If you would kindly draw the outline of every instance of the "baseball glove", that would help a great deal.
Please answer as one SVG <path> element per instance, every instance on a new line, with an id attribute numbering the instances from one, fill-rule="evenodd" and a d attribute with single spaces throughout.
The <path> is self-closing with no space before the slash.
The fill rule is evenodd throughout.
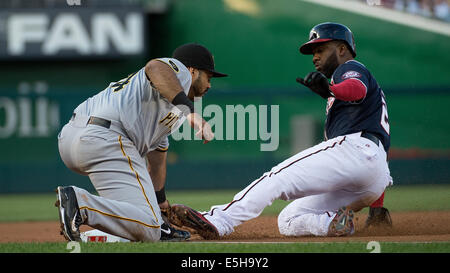
<path id="1" fill-rule="evenodd" d="M 170 203 L 168 208 L 161 208 L 161 215 L 164 221 L 164 222 L 169 223 L 180 228 L 180 227 L 184 226 L 183 225 L 176 215 L 176 214 L 173 213 Z"/>
<path id="2" fill-rule="evenodd" d="M 301 84 L 307 87 L 320 96 L 325 99 L 332 96 L 332 94 L 329 88 L 329 84 L 328 80 L 325 75 L 320 72 L 314 71 L 316 72 L 311 72 L 307 74 L 305 78 L 297 78 L 296 81 Z"/>

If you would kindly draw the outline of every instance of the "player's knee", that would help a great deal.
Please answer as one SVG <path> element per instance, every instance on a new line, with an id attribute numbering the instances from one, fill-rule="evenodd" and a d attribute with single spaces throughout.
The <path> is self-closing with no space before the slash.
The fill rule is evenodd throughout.
<path id="1" fill-rule="evenodd" d="M 292 235 L 292 232 L 289 227 L 290 227 L 290 221 L 286 214 L 282 212 L 279 214 L 278 219 L 278 228 L 281 235 L 289 236 Z"/>
<path id="2" fill-rule="evenodd" d="M 135 238 L 136 236 L 136 241 L 143 242 L 155 242 L 160 240 L 161 232 L 160 228 L 155 228 L 143 227 L 136 230 Z"/>
<path id="3" fill-rule="evenodd" d="M 149 223 L 148 224 L 150 225 L 145 225 L 139 224 L 135 225 L 129 232 L 131 232 L 133 237 L 135 238 L 135 241 L 144 242 L 155 242 L 160 240 L 161 232 L 161 231 L 160 227 L 156 221 L 155 222 Z"/>

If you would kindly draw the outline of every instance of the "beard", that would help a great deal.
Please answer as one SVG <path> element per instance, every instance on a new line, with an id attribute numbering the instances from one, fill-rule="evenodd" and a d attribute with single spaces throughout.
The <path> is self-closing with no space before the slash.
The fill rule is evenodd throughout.
<path id="1" fill-rule="evenodd" d="M 192 85 L 193 92 L 195 97 L 201 97 L 207 92 L 208 88 L 203 88 L 200 80 L 199 77 Z"/>
<path id="2" fill-rule="evenodd" d="M 335 51 L 333 54 L 332 53 L 323 65 L 322 64 L 321 70 L 320 72 L 324 74 L 327 78 L 331 78 L 332 75 L 336 69 L 339 65 L 336 53 Z"/>

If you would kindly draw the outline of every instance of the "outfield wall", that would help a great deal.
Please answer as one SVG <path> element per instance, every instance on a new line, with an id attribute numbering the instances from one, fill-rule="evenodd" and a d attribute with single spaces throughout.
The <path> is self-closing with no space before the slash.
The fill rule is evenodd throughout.
<path id="1" fill-rule="evenodd" d="M 255 90 L 251 92 L 213 91 L 203 100 L 203 110 L 212 104 L 224 111 L 228 106 L 241 104 L 244 108 L 250 105 L 268 105 L 268 114 L 270 109 L 279 106 L 279 133 L 277 149 L 273 151 L 261 151 L 262 144 L 272 140 L 263 141 L 258 134 L 255 140 L 249 140 L 249 127 L 257 121 L 245 116 L 245 140 L 238 140 L 238 133 L 235 129 L 231 140 L 218 140 L 205 144 L 198 140 L 175 140 L 171 137 L 171 144 L 168 156 L 168 188 L 176 189 L 213 188 L 238 188 L 246 185 L 295 152 L 291 123 L 293 116 L 306 116 L 314 121 L 311 128 L 314 132 L 310 145 L 321 141 L 325 107 L 325 101 L 301 89 L 294 90 Z M 58 184 L 75 184 L 89 186 L 88 179 L 73 173 L 66 169 L 60 160 L 57 148 L 57 133 L 70 117 L 72 110 L 83 98 L 66 90 L 62 92 L 49 88 L 45 94 L 31 94 L 25 95 L 1 90 L 0 107 L 8 115 L 3 115 L 0 122 L 5 125 L 0 132 L 2 136 L 2 156 L 0 160 L 0 171 L 1 177 L 0 192 L 48 191 Z M 450 145 L 447 140 L 450 128 L 446 115 L 446 105 L 450 105 L 450 96 L 445 93 L 405 93 L 393 90 L 391 94 L 387 92 L 392 141 L 390 160 L 392 174 L 397 184 L 450 183 L 449 156 Z M 223 125 L 223 135 L 227 136 L 227 127 Z M 271 123 L 273 117 L 269 114 L 267 124 Z M 240 118 L 235 115 L 235 126 Z M 260 111 L 257 119 L 261 119 Z"/>
<path id="2" fill-rule="evenodd" d="M 37 58 L 0 59 L 0 142 L 2 146 L 0 161 L 0 192 L 49 192 L 58 184 L 74 184 L 91 188 L 88 178 L 79 176 L 66 169 L 59 158 L 57 147 L 57 133 L 70 117 L 72 111 L 80 102 L 102 90 L 111 82 L 119 80 L 142 67 L 151 58 L 169 55 L 181 43 L 196 42 L 206 45 L 214 53 L 217 69 L 231 76 L 212 80 L 213 87 L 203 101 L 203 106 L 215 105 L 224 110 L 229 106 L 263 105 L 279 107 L 279 134 L 277 150 L 269 152 L 261 152 L 262 142 L 258 135 L 256 140 L 238 140 L 236 131 L 233 140 L 214 141 L 205 145 L 198 141 L 172 141 L 168 157 L 167 189 L 228 188 L 243 187 L 295 152 L 298 147 L 308 147 L 320 141 L 325 112 L 324 101 L 296 83 L 294 79 L 312 70 L 311 56 L 301 56 L 298 51 L 299 45 L 306 40 L 311 26 L 324 21 L 337 21 L 348 25 L 353 31 L 356 39 L 358 60 L 366 64 L 381 85 L 387 97 L 392 139 L 390 166 L 396 184 L 450 183 L 449 163 L 450 157 L 450 125 L 447 108 L 450 103 L 450 37 L 301 1 L 282 0 L 278 1 L 244 1 L 192 0 L 173 2 L 170 10 L 162 14 L 145 14 L 145 46 L 139 54 L 123 56 L 114 51 L 110 57 L 77 58 L 60 57 L 51 59 Z M 50 11 L 50 26 L 62 14 Z M 84 11 L 82 18 L 101 11 Z M 293 124 L 298 120 L 304 127 L 294 129 Z M 0 43 L 0 52 L 6 52 L 5 43 Z M 26 49 L 36 49 L 36 44 L 30 44 Z M 85 23 L 87 31 L 91 35 L 92 29 Z M 78 9 L 70 9 L 75 15 Z M 251 138 L 247 131 L 245 138 Z M 7 9 L 0 16 L 5 16 Z"/>

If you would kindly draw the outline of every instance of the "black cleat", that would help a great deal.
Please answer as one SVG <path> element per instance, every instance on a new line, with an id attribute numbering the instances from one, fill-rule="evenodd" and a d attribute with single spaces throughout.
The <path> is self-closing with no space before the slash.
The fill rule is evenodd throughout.
<path id="1" fill-rule="evenodd" d="M 384 227 L 392 227 L 392 220 L 390 215 L 389 210 L 383 207 L 378 207 L 374 208 L 370 207 L 369 212 L 368 218 L 366 220 L 365 225 L 365 229 L 369 227 L 369 226 Z"/>
<path id="2" fill-rule="evenodd" d="M 55 206 L 58 207 L 59 216 L 61 233 L 68 241 L 81 241 L 80 236 L 79 226 L 82 224 L 82 220 L 74 189 L 71 187 L 64 187 L 60 186 L 56 189 L 57 197 L 57 201 L 55 202 Z"/>
<path id="3" fill-rule="evenodd" d="M 173 227 L 165 222 L 161 225 L 161 236 L 160 241 L 169 242 L 174 242 L 185 241 L 189 240 L 191 236 L 189 232 L 182 230 L 177 229 Z"/>

